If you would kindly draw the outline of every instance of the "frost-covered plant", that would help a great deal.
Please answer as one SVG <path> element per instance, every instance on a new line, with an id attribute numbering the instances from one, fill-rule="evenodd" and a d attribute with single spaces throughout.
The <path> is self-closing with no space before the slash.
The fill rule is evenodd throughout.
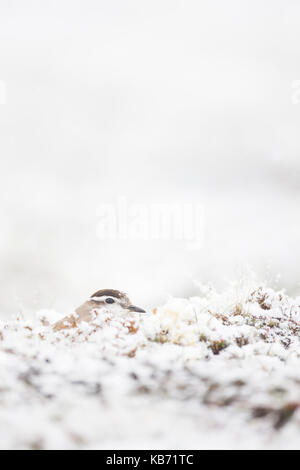
<path id="1" fill-rule="evenodd" d="M 260 446 L 267 442 L 285 444 L 280 436 L 283 431 L 289 433 L 289 442 L 298 446 L 297 434 L 300 430 L 299 386 L 300 382 L 300 299 L 287 296 L 283 291 L 278 292 L 264 285 L 255 285 L 252 281 L 249 285 L 233 284 L 226 291 L 219 293 L 212 288 L 201 288 L 200 295 L 187 299 L 170 298 L 167 303 L 146 314 L 125 316 L 98 315 L 89 323 L 75 323 L 73 328 L 54 331 L 51 325 L 57 320 L 57 313 L 48 311 L 39 312 L 35 317 L 20 316 L 8 322 L 0 322 L 0 445 L 4 448 L 83 448 L 119 445 L 128 442 L 129 437 L 153 444 L 153 436 L 161 436 L 159 446 L 168 447 L 179 440 L 182 446 L 189 445 L 195 436 L 204 442 L 213 428 L 213 439 L 231 439 L 229 445 L 235 446 L 236 438 L 255 441 Z"/>

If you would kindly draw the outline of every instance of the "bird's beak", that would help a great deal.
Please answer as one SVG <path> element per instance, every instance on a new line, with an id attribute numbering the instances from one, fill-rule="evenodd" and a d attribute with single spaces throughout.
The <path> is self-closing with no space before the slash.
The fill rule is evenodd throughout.
<path id="1" fill-rule="evenodd" d="M 134 312 L 145 313 L 146 313 L 145 310 L 142 309 L 136 306 L 131 305 L 131 306 L 128 307 L 129 310 Z"/>

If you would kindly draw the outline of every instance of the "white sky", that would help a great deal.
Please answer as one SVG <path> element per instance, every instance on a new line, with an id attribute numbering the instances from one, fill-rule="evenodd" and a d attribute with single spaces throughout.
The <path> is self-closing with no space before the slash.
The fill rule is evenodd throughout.
<path id="1" fill-rule="evenodd" d="M 167 294 L 184 295 L 193 291 L 192 278 L 219 283 L 235 275 L 237 266 L 248 263 L 261 273 L 270 262 L 273 274 L 282 273 L 282 284 L 295 293 L 299 282 L 296 260 L 299 254 L 299 150 L 300 102 L 295 104 L 295 81 L 300 79 L 300 39 L 299 26 L 300 4 L 296 1 L 109 1 L 2 1 L 0 5 L 0 80 L 6 84 L 7 102 L 0 106 L 0 168 L 2 229 L 0 235 L 0 275 L 2 290 L 0 304 L 4 313 L 15 311 L 17 305 L 69 308 L 97 289 L 109 287 L 128 290 L 140 303 L 150 305 L 165 299 Z M 136 203 L 191 202 L 203 205 L 206 213 L 204 246 L 198 253 L 188 252 L 177 242 L 101 242 L 96 238 L 97 210 L 102 203 L 115 202 L 121 195 Z"/>

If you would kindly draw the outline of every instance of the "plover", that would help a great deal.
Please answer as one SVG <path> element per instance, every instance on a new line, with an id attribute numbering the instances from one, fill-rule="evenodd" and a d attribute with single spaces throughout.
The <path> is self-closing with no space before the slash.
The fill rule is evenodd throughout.
<path id="1" fill-rule="evenodd" d="M 75 310 L 76 315 L 71 315 L 67 316 L 55 323 L 53 327 L 55 331 L 63 329 L 75 327 L 79 323 L 83 321 L 90 322 L 95 318 L 95 312 L 99 311 L 99 309 L 104 308 L 111 313 L 118 315 L 128 314 L 130 312 L 145 313 L 145 310 L 142 309 L 133 305 L 126 294 L 117 290 L 111 289 L 104 289 L 96 292 L 84 303 Z"/>

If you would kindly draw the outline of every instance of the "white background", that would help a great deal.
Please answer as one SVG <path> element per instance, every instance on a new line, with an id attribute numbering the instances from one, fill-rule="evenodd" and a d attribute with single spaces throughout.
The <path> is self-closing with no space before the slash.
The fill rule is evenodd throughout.
<path id="1" fill-rule="evenodd" d="M 193 279 L 211 282 L 219 287 L 239 274 L 240 267 L 250 263 L 260 276 L 281 274 L 280 286 L 287 287 L 289 293 L 299 293 L 299 204 L 300 98 L 298 105 L 297 82 L 300 78 L 300 3 L 292 0 L 239 1 L 97 0 L 22 1 L 0 0 L 0 79 L 6 85 L 6 102 L 0 105 L 0 148 L 1 220 L 0 245 L 1 315 L 16 313 L 22 304 L 25 308 L 47 307 L 64 310 L 74 307 L 97 289 L 116 288 L 128 291 L 135 303 L 148 307 L 165 300 L 168 294 L 180 296 L 195 293 Z M 96 237 L 98 207 L 104 203 L 113 203 L 122 195 L 133 203 L 201 203 L 206 211 L 204 247 L 198 251 L 188 251 L 182 242 L 102 241 Z"/>

